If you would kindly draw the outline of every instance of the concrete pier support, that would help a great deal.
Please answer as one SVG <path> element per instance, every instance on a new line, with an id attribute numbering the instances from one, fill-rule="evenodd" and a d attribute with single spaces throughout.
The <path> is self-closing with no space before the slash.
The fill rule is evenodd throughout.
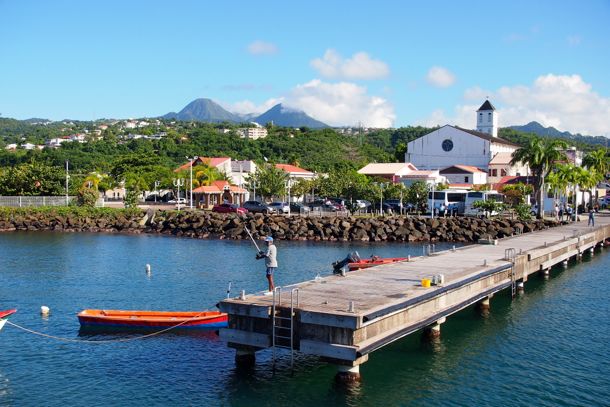
<path id="1" fill-rule="evenodd" d="M 594 255 L 594 247 L 593 247 L 589 249 L 590 256 L 593 257 Z"/>
<path id="2" fill-rule="evenodd" d="M 480 311 L 489 311 L 490 309 L 490 301 L 492 297 L 491 295 L 489 296 L 484 298 L 478 302 L 477 307 L 479 310 Z"/>
<path id="3" fill-rule="evenodd" d="M 562 266 L 565 268 L 569 267 L 568 266 L 568 260 L 564 260 L 562 263 Z"/>
<path id="4" fill-rule="evenodd" d="M 545 280 L 549 279 L 550 274 L 550 270 L 549 268 L 545 268 L 540 271 L 541 274 Z"/>
<path id="5" fill-rule="evenodd" d="M 348 384 L 362 381 L 361 380 L 360 365 L 353 366 L 337 365 L 337 369 L 338 369 L 337 373 L 335 377 L 336 382 L 344 384 Z"/>
<path id="6" fill-rule="evenodd" d="M 521 281 L 520 280 L 517 284 L 517 288 L 516 286 L 517 292 L 519 294 L 524 294 L 524 283 Z"/>
<path id="7" fill-rule="evenodd" d="M 239 347 L 241 348 L 236 348 L 235 362 L 237 367 L 245 367 L 245 368 L 254 366 L 256 361 L 255 352 L 252 348 L 245 348 Z"/>
<path id="8" fill-rule="evenodd" d="M 441 335 L 441 324 L 445 322 L 447 318 L 442 318 L 435 322 L 431 325 L 424 329 L 424 337 L 428 340 L 434 341 L 439 339 Z"/>

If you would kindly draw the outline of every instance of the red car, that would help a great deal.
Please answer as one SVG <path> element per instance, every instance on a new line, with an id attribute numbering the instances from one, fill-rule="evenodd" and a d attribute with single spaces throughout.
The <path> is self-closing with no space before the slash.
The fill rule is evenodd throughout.
<path id="1" fill-rule="evenodd" d="M 233 213 L 244 214 L 248 212 L 245 208 L 239 207 L 239 206 L 235 204 L 224 203 L 219 205 L 215 205 L 212 209 L 213 212 L 224 213 Z"/>

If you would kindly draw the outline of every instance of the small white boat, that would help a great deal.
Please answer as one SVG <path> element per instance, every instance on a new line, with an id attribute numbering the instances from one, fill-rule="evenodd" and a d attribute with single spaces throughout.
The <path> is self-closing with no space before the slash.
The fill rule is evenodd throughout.
<path id="1" fill-rule="evenodd" d="M 6 310 L 0 311 L 0 330 L 2 329 L 7 321 L 9 316 L 13 314 L 17 311 L 16 309 L 12 309 L 10 310 Z"/>

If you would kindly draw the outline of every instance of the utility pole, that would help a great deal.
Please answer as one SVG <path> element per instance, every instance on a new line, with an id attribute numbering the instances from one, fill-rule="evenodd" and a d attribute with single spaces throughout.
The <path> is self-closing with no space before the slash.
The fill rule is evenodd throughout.
<path id="1" fill-rule="evenodd" d="M 194 160 L 198 159 L 198 156 L 191 157 L 193 158 L 186 157 L 190 162 L 190 191 L 189 208 L 193 210 L 193 166 Z"/>
<path id="2" fill-rule="evenodd" d="M 180 178 L 173 180 L 173 185 L 177 187 L 177 208 L 179 212 L 180 210 L 180 195 L 179 190 L 180 192 L 180 186 L 183 186 L 184 184 L 184 179 Z"/>

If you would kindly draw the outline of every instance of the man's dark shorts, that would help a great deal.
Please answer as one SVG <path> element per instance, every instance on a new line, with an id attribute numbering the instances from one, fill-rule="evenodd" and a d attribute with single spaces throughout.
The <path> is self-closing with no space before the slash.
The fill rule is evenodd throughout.
<path id="1" fill-rule="evenodd" d="M 273 273 L 276 269 L 276 267 L 267 267 L 266 271 L 266 275 L 268 276 L 273 275 Z"/>

